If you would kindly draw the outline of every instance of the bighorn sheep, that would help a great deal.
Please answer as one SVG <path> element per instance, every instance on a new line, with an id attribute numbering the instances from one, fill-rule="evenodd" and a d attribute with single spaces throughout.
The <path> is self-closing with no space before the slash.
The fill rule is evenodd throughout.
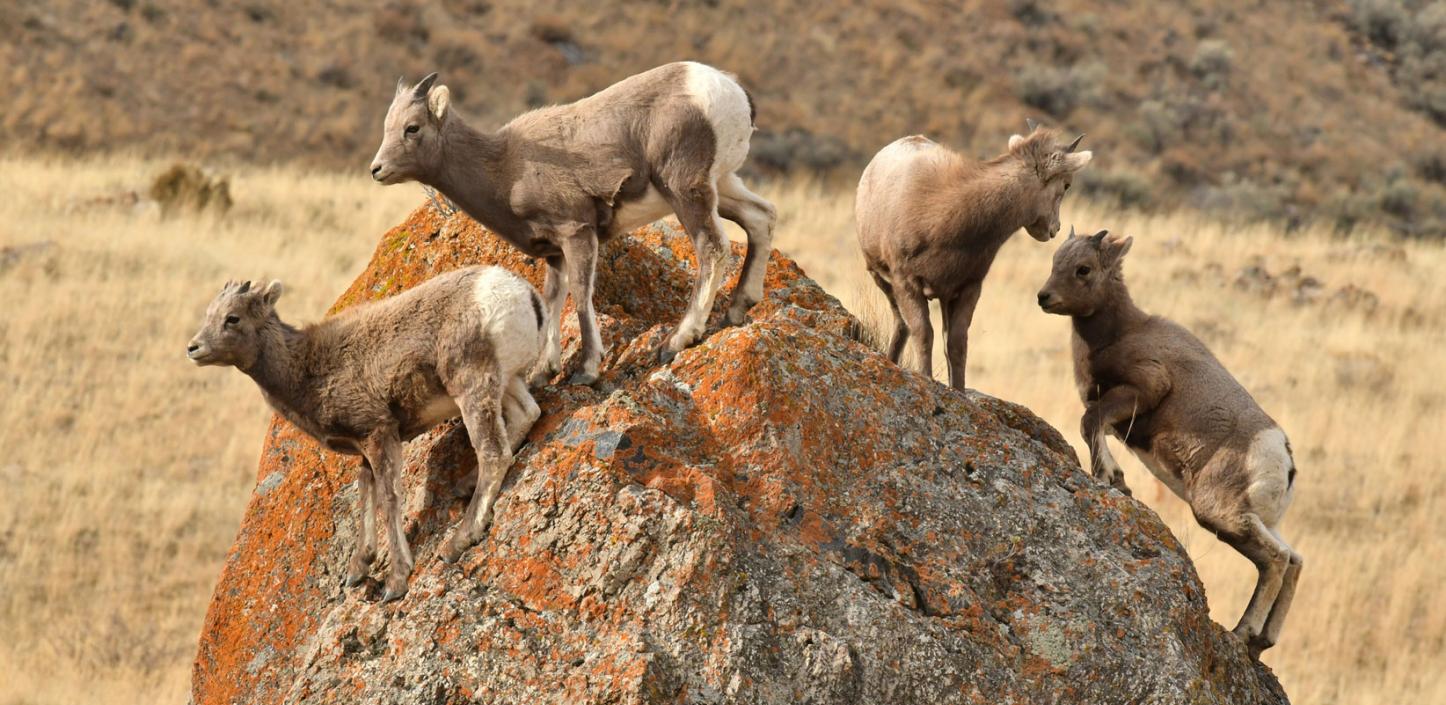
<path id="1" fill-rule="evenodd" d="M 256 381 L 268 403 L 286 419 L 336 452 L 362 456 L 357 521 L 357 544 L 344 582 L 350 587 L 363 581 L 375 554 L 375 511 L 380 503 L 389 544 L 390 568 L 384 602 L 403 596 L 414 561 L 402 528 L 396 486 L 403 463 L 401 444 L 448 418 L 462 417 L 478 459 L 478 481 L 471 501 L 442 556 L 451 563 L 480 538 L 515 450 L 541 413 L 522 378 L 537 361 L 542 346 L 544 317 L 538 292 L 521 277 L 496 267 L 471 267 L 443 274 L 393 297 L 350 309 L 301 330 L 282 322 L 274 310 L 282 285 L 275 280 L 263 288 L 229 282 L 209 305 L 203 325 L 188 347 L 188 356 L 196 365 L 233 365 Z"/>
<path id="2" fill-rule="evenodd" d="M 1089 446 L 1093 476 L 1128 493 L 1120 468 L 1109 452 L 1104 435 L 1111 433 L 1122 440 L 1163 483 L 1190 505 L 1198 522 L 1253 562 L 1260 573 L 1254 593 L 1235 631 L 1255 656 L 1276 643 L 1291 602 L 1303 561 L 1275 529 L 1291 501 L 1296 470 L 1286 435 L 1202 343 L 1184 328 L 1164 318 L 1146 314 L 1134 305 L 1123 280 L 1121 264 L 1133 238 L 1107 237 L 1106 230 L 1089 237 L 1075 237 L 1073 230 L 1054 256 L 1052 273 L 1037 298 L 1044 312 L 1072 316 L 1075 378 L 1086 407 L 1080 429 Z"/>
<path id="3" fill-rule="evenodd" d="M 726 317 L 729 324 L 740 324 L 753 304 L 760 300 L 776 215 L 773 205 L 749 191 L 735 173 L 747 156 L 753 125 L 752 99 L 732 76 L 706 65 L 682 61 L 640 73 L 576 103 L 538 109 L 519 116 L 494 133 L 473 129 L 450 106 L 449 90 L 431 74 L 410 89 L 400 82 L 385 119 L 383 140 L 370 168 L 373 178 L 384 185 L 414 180 L 437 189 L 471 216 L 529 256 L 544 258 L 549 265 L 544 287 L 549 323 L 546 350 L 532 381 L 541 384 L 560 371 L 559 327 L 566 286 L 570 284 L 581 336 L 581 368 L 569 381 L 589 385 L 597 379 L 603 348 L 592 305 L 595 267 L 599 242 L 675 212 L 692 239 L 699 267 L 687 312 L 660 354 L 665 361 L 700 338 L 723 276 L 727 248 L 719 215 L 741 225 L 749 240 L 741 279 Z"/>
<path id="4" fill-rule="evenodd" d="M 889 301 L 895 324 L 887 355 L 897 364 L 909 339 L 913 337 L 919 371 L 932 377 L 932 329 L 927 299 L 938 299 L 941 304 L 951 387 L 964 390 L 968 332 L 985 277 L 1001 245 L 1021 226 L 1038 241 L 1049 241 L 1059 230 L 1059 206 L 1075 174 L 1089 163 L 1092 152 L 1074 152 L 1083 135 L 1063 146 L 1056 143 L 1054 131 L 1037 127 L 1030 121 L 1030 135 L 1010 137 L 1007 153 L 982 163 L 972 161 L 920 135 L 902 138 L 883 148 L 868 164 L 860 180 L 855 204 L 858 239 L 870 274 Z"/>

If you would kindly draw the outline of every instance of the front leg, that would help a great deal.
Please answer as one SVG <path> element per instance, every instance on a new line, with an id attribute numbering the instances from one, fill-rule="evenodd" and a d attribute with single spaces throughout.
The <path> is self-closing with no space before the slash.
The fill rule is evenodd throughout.
<path id="1" fill-rule="evenodd" d="M 543 324 L 546 332 L 546 336 L 543 351 L 529 379 L 531 386 L 542 386 L 550 382 L 555 375 L 561 371 L 561 355 L 560 334 L 563 307 L 567 291 L 567 275 L 562 256 L 547 257 L 547 268 L 544 281 L 542 296 L 546 310 L 546 319 Z"/>
<path id="2" fill-rule="evenodd" d="M 403 463 L 401 444 L 395 426 L 373 432 L 363 443 L 363 450 L 368 462 L 376 473 L 375 478 L 388 540 L 388 550 L 390 566 L 383 603 L 398 599 L 407 592 L 407 582 L 414 564 L 413 558 L 403 530 L 400 504 L 397 490 Z"/>
<path id="3" fill-rule="evenodd" d="M 570 384 L 591 385 L 598 379 L 603 347 L 603 343 L 598 329 L 593 303 L 594 280 L 598 243 L 595 229 L 588 224 L 564 236 L 561 243 L 567 276 L 578 318 L 581 347 L 580 351 L 581 363 L 579 371 L 568 380 Z"/>
<path id="4" fill-rule="evenodd" d="M 1120 385 L 1111 388 L 1095 402 L 1088 404 L 1081 420 L 1081 433 L 1090 449 L 1091 470 L 1094 477 L 1102 483 L 1106 482 L 1127 495 L 1131 493 L 1124 481 L 1122 469 L 1112 456 L 1107 446 L 1106 437 L 1109 430 L 1117 423 L 1140 416 L 1150 410 L 1145 406 L 1146 398 L 1136 387 L 1129 385 Z"/>
<path id="5" fill-rule="evenodd" d="M 365 578 L 375 557 L 376 545 L 376 529 L 375 525 L 376 507 L 376 494 L 374 490 L 374 473 L 369 462 L 363 458 L 359 469 L 358 480 L 357 513 L 355 526 L 356 536 L 356 543 L 344 582 L 345 587 L 353 587 L 361 583 Z"/>

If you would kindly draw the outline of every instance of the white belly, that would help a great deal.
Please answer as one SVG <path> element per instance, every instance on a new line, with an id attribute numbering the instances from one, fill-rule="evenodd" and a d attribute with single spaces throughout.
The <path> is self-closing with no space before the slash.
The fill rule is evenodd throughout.
<path id="1" fill-rule="evenodd" d="M 450 397 L 440 396 L 431 400 L 420 412 L 421 427 L 431 427 L 449 419 L 456 418 L 461 415 L 460 409 Z"/>
<path id="2" fill-rule="evenodd" d="M 1181 499 L 1188 503 L 1190 499 L 1188 488 L 1183 484 L 1183 479 L 1170 468 L 1161 463 L 1158 458 L 1149 452 L 1132 448 L 1131 450 L 1151 472 L 1151 473 Z"/>
<path id="3" fill-rule="evenodd" d="M 650 185 L 640 199 L 624 202 L 615 210 L 612 228 L 612 233 L 622 233 L 631 231 L 655 221 L 672 213 L 672 208 L 657 190 Z"/>

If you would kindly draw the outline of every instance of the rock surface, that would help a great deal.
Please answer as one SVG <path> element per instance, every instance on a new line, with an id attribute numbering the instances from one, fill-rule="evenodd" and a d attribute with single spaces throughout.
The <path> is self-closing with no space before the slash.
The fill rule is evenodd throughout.
<path id="1" fill-rule="evenodd" d="M 691 246 L 675 225 L 662 223 L 603 245 L 597 303 L 609 352 L 598 389 L 558 385 L 537 394 L 545 412 L 510 472 L 487 536 L 456 565 L 441 563 L 436 552 L 470 496 L 475 462 L 461 425 L 452 421 L 408 444 L 404 477 L 405 523 L 418 562 L 406 598 L 380 605 L 382 567 L 359 589 L 339 587 L 354 536 L 355 461 L 334 455 L 278 419 L 269 430 L 252 499 L 210 605 L 194 670 L 193 703 L 967 703 L 1284 703 L 1277 680 L 1208 616 L 1203 588 L 1185 552 L 1151 510 L 1088 479 L 1059 433 L 1019 406 L 974 393 L 964 395 L 902 370 L 853 339 L 858 324 L 789 259 L 773 254 L 763 300 L 744 327 L 718 329 L 733 281 L 721 292 L 707 340 L 660 367 L 654 352 L 684 308 L 692 266 Z M 387 296 L 445 270 L 480 261 L 508 266 L 540 284 L 542 269 L 442 202 L 432 201 L 383 238 L 369 267 L 336 306 Z M 565 327 L 566 365 L 576 350 L 575 318 Z"/>

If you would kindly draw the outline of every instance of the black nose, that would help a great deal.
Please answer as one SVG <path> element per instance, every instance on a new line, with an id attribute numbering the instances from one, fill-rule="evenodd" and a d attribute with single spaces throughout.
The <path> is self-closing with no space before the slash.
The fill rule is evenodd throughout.
<path id="1" fill-rule="evenodd" d="M 1038 303 L 1042 306 L 1046 304 L 1050 297 L 1049 293 L 1041 292 L 1037 296 Z"/>
<path id="2" fill-rule="evenodd" d="M 192 353 L 196 352 L 200 348 L 199 344 L 190 344 L 187 349 L 188 353 Z"/>

